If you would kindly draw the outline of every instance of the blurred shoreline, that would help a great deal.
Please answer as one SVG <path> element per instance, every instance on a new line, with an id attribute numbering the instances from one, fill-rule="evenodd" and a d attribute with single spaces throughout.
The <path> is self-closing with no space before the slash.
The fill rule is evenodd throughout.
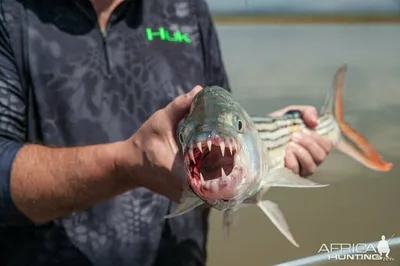
<path id="1" fill-rule="evenodd" d="M 317 15 L 303 14 L 287 15 L 267 14 L 253 15 L 247 14 L 243 15 L 239 14 L 213 14 L 214 21 L 217 23 L 240 24 L 273 24 L 277 23 L 282 24 L 282 23 L 293 24 L 348 24 L 381 23 L 385 24 L 400 23 L 400 15 L 339 15 L 325 14 Z"/>

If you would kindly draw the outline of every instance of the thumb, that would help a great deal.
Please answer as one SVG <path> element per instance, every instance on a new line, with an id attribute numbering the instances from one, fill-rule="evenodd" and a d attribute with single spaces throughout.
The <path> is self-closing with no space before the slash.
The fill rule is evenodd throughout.
<path id="1" fill-rule="evenodd" d="M 304 121 L 309 127 L 314 128 L 318 125 L 318 111 L 313 107 L 306 107 L 308 108 L 304 108 L 304 110 L 301 110 Z"/>
<path id="2" fill-rule="evenodd" d="M 165 107 L 165 110 L 168 116 L 173 123 L 177 124 L 185 115 L 190 107 L 191 103 L 192 103 L 195 96 L 202 88 L 201 86 L 195 86 L 191 91 L 186 94 L 181 95 L 177 97 Z"/>

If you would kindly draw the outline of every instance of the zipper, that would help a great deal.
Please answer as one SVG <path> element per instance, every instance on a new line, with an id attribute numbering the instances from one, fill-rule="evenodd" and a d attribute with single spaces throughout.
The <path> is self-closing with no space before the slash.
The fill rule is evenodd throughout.
<path id="1" fill-rule="evenodd" d="M 101 36 L 103 49 L 104 57 L 106 64 L 106 75 L 109 79 L 111 76 L 111 65 L 110 58 L 109 47 L 107 41 L 107 31 L 108 33 L 110 19 L 109 19 L 106 24 L 106 28 L 103 30 L 101 29 L 99 24 L 97 23 L 98 28 Z"/>
<path id="2" fill-rule="evenodd" d="M 92 3 L 88 2 L 92 10 L 89 12 L 86 7 L 85 7 L 81 1 L 74 1 L 78 7 L 91 21 L 95 23 L 101 39 L 102 45 L 102 50 L 104 58 L 106 65 L 106 77 L 110 78 L 111 76 L 111 62 L 108 44 L 107 43 L 107 34 L 111 23 L 110 21 L 113 14 L 110 14 L 110 16 L 106 24 L 106 29 L 102 30 L 98 22 L 96 12 L 94 8 Z M 114 11 L 111 13 L 114 13 L 115 9 Z"/>

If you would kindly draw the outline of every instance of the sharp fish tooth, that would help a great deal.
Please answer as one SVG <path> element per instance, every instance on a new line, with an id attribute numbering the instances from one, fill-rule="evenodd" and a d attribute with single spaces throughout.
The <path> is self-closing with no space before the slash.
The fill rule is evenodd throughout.
<path id="1" fill-rule="evenodd" d="M 221 177 L 225 177 L 226 175 L 226 173 L 225 173 L 223 168 L 221 166 Z"/>
<path id="2" fill-rule="evenodd" d="M 193 162 L 194 163 L 196 163 L 194 156 L 193 149 L 191 149 L 193 148 L 189 149 L 189 155 L 191 159 Z"/>
<path id="3" fill-rule="evenodd" d="M 224 173 L 224 169 L 222 167 L 221 170 L 221 179 L 223 182 L 227 182 L 229 179 L 225 172 Z"/>
<path id="4" fill-rule="evenodd" d="M 230 153 L 232 156 L 233 152 L 233 148 L 231 143 L 229 143 L 228 147 L 229 146 Z"/>
<path id="5" fill-rule="evenodd" d="M 201 172 L 200 173 L 200 177 L 201 185 L 205 186 L 203 185 L 205 185 L 205 181 L 203 176 Z"/>
<path id="6" fill-rule="evenodd" d="M 236 151 L 237 149 L 237 145 L 235 141 L 233 141 L 233 146 Z"/>
<path id="7" fill-rule="evenodd" d="M 211 182 L 209 180 L 208 182 L 204 182 L 203 188 L 207 190 L 211 189 L 210 188 L 210 186 Z"/>
<path id="8" fill-rule="evenodd" d="M 201 153 L 203 153 L 202 149 L 202 145 L 201 142 L 197 142 L 197 146 Z"/>
<path id="9" fill-rule="evenodd" d="M 222 155 L 223 156 L 224 156 L 225 150 L 225 143 L 223 142 L 220 143 L 220 147 Z"/>
<path id="10" fill-rule="evenodd" d="M 207 143 L 209 150 L 210 151 L 211 151 L 212 145 L 212 141 L 210 140 L 208 140 Z"/>

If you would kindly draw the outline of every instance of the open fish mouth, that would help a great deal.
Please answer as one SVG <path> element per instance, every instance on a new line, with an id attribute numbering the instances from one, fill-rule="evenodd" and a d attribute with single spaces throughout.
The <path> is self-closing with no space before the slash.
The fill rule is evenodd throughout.
<path id="1" fill-rule="evenodd" d="M 240 146 L 234 139 L 230 137 L 213 136 L 200 140 L 194 142 L 185 149 L 184 158 L 189 177 L 189 180 L 193 188 L 198 192 L 203 194 L 216 193 L 221 192 L 220 196 L 228 198 L 234 197 L 232 189 L 242 181 L 243 167 L 239 165 L 240 161 L 239 152 Z"/>

